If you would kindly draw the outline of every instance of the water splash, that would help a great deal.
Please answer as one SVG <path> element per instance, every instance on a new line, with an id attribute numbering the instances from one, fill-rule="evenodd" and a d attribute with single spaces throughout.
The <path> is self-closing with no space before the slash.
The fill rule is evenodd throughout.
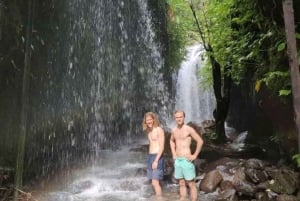
<path id="1" fill-rule="evenodd" d="M 139 170 L 145 168 L 146 153 L 131 152 L 128 148 L 125 147 L 118 151 L 102 151 L 100 157 L 96 160 L 98 161 L 87 168 L 74 170 L 72 172 L 69 176 L 57 181 L 47 188 L 43 188 L 43 192 L 36 189 L 35 197 L 40 200 L 56 201 L 75 200 L 88 200 L 93 201 L 97 200 L 114 201 L 120 200 L 125 201 L 131 201 L 135 200 L 142 201 L 146 201 L 150 194 L 152 194 L 151 190 L 151 186 L 145 175 L 139 174 Z"/>

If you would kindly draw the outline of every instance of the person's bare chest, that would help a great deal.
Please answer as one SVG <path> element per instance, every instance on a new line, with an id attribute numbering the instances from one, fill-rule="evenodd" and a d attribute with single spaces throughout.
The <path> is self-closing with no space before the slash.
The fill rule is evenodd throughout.
<path id="1" fill-rule="evenodd" d="M 156 129 L 153 129 L 148 135 L 149 140 L 152 141 L 158 141 L 159 138 L 158 133 Z"/>
<path id="2" fill-rule="evenodd" d="M 184 129 L 180 130 L 176 130 L 174 133 L 175 140 L 181 141 L 190 140 L 190 135 L 188 131 Z"/>

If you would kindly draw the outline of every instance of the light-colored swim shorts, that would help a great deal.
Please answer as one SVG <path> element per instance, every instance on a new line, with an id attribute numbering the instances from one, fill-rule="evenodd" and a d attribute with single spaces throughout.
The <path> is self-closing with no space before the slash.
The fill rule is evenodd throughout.
<path id="1" fill-rule="evenodd" d="M 174 173 L 175 180 L 176 179 L 184 179 L 188 181 L 192 180 L 196 177 L 195 170 L 195 165 L 190 161 L 188 159 L 179 157 L 175 159 L 174 168 L 175 168 Z"/>

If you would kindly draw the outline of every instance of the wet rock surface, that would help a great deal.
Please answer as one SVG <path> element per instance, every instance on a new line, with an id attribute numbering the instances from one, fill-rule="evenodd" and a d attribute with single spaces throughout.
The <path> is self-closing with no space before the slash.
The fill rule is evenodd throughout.
<path id="1" fill-rule="evenodd" d="M 300 201 L 300 176 L 299 172 L 291 167 L 273 164 L 267 161 L 256 158 L 250 158 L 246 159 L 242 158 L 231 158 L 226 156 L 226 152 L 224 152 L 224 156 L 212 161 L 200 157 L 194 161 L 197 172 L 196 182 L 199 192 L 199 196 L 200 200 L 211 201 Z M 165 154 L 165 170 L 164 183 L 169 184 L 177 184 L 177 180 L 173 179 L 173 173 L 174 169 L 173 164 L 173 159 L 169 156 Z M 141 170 L 136 170 L 140 174 Z M 146 174 L 144 169 L 144 174 Z"/>
<path id="2" fill-rule="evenodd" d="M 300 174 L 298 170 L 288 164 L 285 165 L 264 159 L 261 154 L 264 151 L 252 145 L 246 145 L 242 143 L 246 137 L 243 132 L 242 141 L 237 134 L 224 144 L 214 144 L 206 140 L 204 135 L 208 134 L 213 126 L 213 122 L 205 122 L 206 128 L 200 128 L 195 125 L 192 126 L 200 133 L 201 133 L 205 143 L 199 158 L 194 161 L 197 176 L 196 181 L 199 192 L 199 199 L 207 201 L 296 201 L 300 201 Z M 164 183 L 175 184 L 178 182 L 173 177 L 173 160 L 168 152 L 165 153 L 165 172 Z"/>

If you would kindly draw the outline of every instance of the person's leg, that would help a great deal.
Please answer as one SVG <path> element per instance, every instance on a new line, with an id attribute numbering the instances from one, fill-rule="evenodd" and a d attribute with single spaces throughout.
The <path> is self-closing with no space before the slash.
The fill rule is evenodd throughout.
<path id="1" fill-rule="evenodd" d="M 198 195 L 198 193 L 195 181 L 191 180 L 193 181 L 187 181 L 188 185 L 189 185 L 190 191 L 191 201 L 197 201 Z"/>
<path id="2" fill-rule="evenodd" d="M 185 160 L 183 163 L 183 170 L 184 178 L 186 182 L 190 188 L 190 193 L 191 201 L 197 201 L 197 196 L 198 194 L 195 182 L 194 181 L 194 180 L 196 176 L 195 168 L 194 164 L 190 161 L 189 160 Z"/>
<path id="3" fill-rule="evenodd" d="M 154 189 L 156 196 L 161 196 L 162 194 L 162 189 L 160 185 L 159 180 L 153 179 L 152 180 L 152 185 Z"/>
<path id="4" fill-rule="evenodd" d="M 185 180 L 184 179 L 180 179 L 179 181 L 180 193 L 180 199 L 181 201 L 185 201 L 186 199 L 187 192 Z"/>
<path id="5" fill-rule="evenodd" d="M 160 182 L 163 178 L 164 172 L 163 167 L 164 169 L 164 159 L 165 158 L 161 157 L 158 162 L 158 164 L 157 169 L 153 170 L 152 185 L 155 191 L 155 193 L 157 197 L 161 197 L 162 195 L 162 188 Z"/>

